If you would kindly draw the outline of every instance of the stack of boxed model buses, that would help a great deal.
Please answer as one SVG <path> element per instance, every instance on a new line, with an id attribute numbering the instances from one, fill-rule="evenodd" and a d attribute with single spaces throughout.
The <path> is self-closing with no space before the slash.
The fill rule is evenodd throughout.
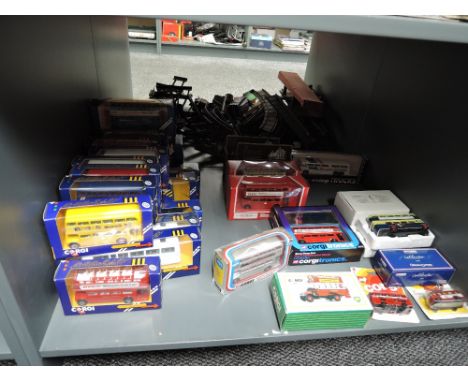
<path id="1" fill-rule="evenodd" d="M 431 246 L 435 238 L 427 223 L 418 217 L 389 190 L 337 192 L 334 206 L 306 206 L 310 182 L 358 183 L 364 167 L 364 158 L 358 155 L 324 152 L 293 152 L 293 161 L 263 161 L 227 160 L 223 177 L 228 220 L 269 219 L 273 229 L 216 249 L 212 262 L 214 283 L 222 293 L 229 293 L 255 281 L 272 276 L 271 292 L 280 327 L 285 330 L 363 327 L 374 312 L 405 315 L 415 310 L 403 287 L 420 286 L 424 291 L 417 303 L 433 311 L 466 309 L 464 292 L 451 288 L 448 284 L 455 270 L 439 251 Z M 156 115 L 147 115 L 147 130 L 133 129 L 131 118 L 121 119 L 130 101 L 115 101 L 102 102 L 100 113 L 101 138 L 94 141 L 87 156 L 73 159 L 69 174 L 64 177 L 59 188 L 61 201 L 48 203 L 44 212 L 44 221 L 57 266 L 55 281 L 65 314 L 118 312 L 161 308 L 161 280 L 196 274 L 200 271 L 202 212 L 200 202 L 200 174 L 195 163 L 176 163 L 173 154 L 175 143 L 174 134 L 151 128 L 152 117 L 160 127 L 172 108 L 158 106 Z M 310 272 L 279 272 L 285 267 L 359 261 L 363 257 L 369 257 L 378 285 L 367 289 L 355 272 Z M 157 101 L 139 102 L 143 109 Z"/>

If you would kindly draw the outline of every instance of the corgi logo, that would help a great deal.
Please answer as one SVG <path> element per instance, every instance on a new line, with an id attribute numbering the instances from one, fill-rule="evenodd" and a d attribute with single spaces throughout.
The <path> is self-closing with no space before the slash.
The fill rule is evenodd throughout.
<path id="1" fill-rule="evenodd" d="M 71 311 L 77 313 L 82 314 L 86 312 L 93 311 L 95 311 L 95 307 L 91 306 L 86 306 L 84 307 L 73 307 L 72 306 Z"/>
<path id="2" fill-rule="evenodd" d="M 88 248 L 78 248 L 80 249 L 76 249 L 64 250 L 64 254 L 66 255 L 77 256 L 84 253 L 88 253 Z"/>
<path id="3" fill-rule="evenodd" d="M 320 259 L 303 259 L 298 261 L 299 264 L 316 264 L 320 262 Z"/>
<path id="4" fill-rule="evenodd" d="M 327 249 L 327 245 L 325 244 L 311 244 L 313 245 L 308 245 L 307 248 L 308 250 L 312 250 L 319 249 L 323 250 Z"/>

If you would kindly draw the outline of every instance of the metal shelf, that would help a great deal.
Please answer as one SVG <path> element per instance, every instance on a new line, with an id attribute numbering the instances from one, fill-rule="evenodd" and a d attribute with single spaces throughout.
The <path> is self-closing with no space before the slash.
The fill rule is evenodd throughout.
<path id="1" fill-rule="evenodd" d="M 13 359 L 13 356 L 5 340 L 5 339 L 1 332 L 0 335 L 0 360 L 8 360 Z"/>
<path id="2" fill-rule="evenodd" d="M 202 203 L 204 210 L 203 244 L 201 274 L 197 276 L 175 279 L 163 283 L 163 308 L 158 311 L 137 312 L 128 314 L 108 314 L 81 316 L 64 316 L 61 305 L 57 304 L 40 349 L 40 354 L 45 357 L 51 357 L 118 352 L 170 349 L 288 341 L 424 330 L 431 330 L 461 327 L 468 327 L 468 319 L 433 321 L 427 320 L 419 310 L 420 324 L 407 324 L 370 320 L 364 329 L 329 330 L 298 332 L 280 332 L 276 319 L 268 288 L 270 280 L 265 280 L 249 285 L 228 296 L 222 296 L 211 281 L 211 260 L 215 248 L 226 243 L 245 237 L 269 228 L 267 221 L 228 221 L 225 217 L 225 208 L 222 193 L 221 168 L 209 168 L 202 171 Z M 333 197 L 337 190 L 351 188 L 341 185 L 314 185 L 310 202 L 316 204 L 327 204 L 329 198 Z M 350 266 L 370 266 L 368 260 L 364 259 L 359 263 L 349 263 L 314 266 L 288 267 L 293 271 L 316 270 L 348 270 Z"/>
<path id="3" fill-rule="evenodd" d="M 270 49 L 257 48 L 248 46 L 246 47 L 237 45 L 219 44 L 210 44 L 201 42 L 194 40 L 182 40 L 178 42 L 162 42 L 162 45 L 171 46 L 184 46 L 204 48 L 213 48 L 238 50 L 247 51 L 253 51 L 264 52 L 296 54 L 307 55 L 310 53 L 306 51 L 291 51 L 283 50 L 275 45 L 272 45 L 272 48 Z"/>
<path id="4" fill-rule="evenodd" d="M 162 45 L 175 46 L 188 46 L 192 47 L 211 48 L 230 49 L 241 50 L 245 49 L 244 47 L 240 45 L 218 44 L 213 44 L 205 43 L 195 40 L 183 40 L 176 42 L 172 42 L 162 41 Z"/>
<path id="5" fill-rule="evenodd" d="M 220 16 L 209 15 L 203 16 L 175 15 L 167 16 L 154 16 L 160 18 L 169 18 L 218 23 L 278 27 L 296 29 L 364 35 L 401 38 L 462 43 L 468 43 L 468 24 L 457 21 L 396 16 L 281 16 L 277 15 L 261 16 L 234 15 Z"/>
<path id="6" fill-rule="evenodd" d="M 153 45 L 157 44 L 157 40 L 143 39 L 141 39 L 129 38 L 129 42 L 132 43 L 136 43 L 153 44 Z"/>

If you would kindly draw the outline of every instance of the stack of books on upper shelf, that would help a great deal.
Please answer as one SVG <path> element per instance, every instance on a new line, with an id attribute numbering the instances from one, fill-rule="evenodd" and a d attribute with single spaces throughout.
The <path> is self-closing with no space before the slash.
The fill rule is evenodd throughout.
<path id="1" fill-rule="evenodd" d="M 349 272 L 310 272 L 306 273 L 286 272 L 277 272 L 270 287 L 279 324 L 282 330 L 295 330 L 361 328 L 365 326 L 372 313 L 372 307 L 367 297 L 360 286 L 355 276 Z"/>
<path id="2" fill-rule="evenodd" d="M 283 36 L 277 36 L 274 41 L 275 44 L 283 50 L 288 51 L 306 51 L 306 40 L 303 38 L 294 38 Z"/>

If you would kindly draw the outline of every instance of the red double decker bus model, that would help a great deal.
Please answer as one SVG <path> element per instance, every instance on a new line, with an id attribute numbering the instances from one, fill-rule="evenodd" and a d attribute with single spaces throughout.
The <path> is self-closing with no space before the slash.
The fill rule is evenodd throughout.
<path id="1" fill-rule="evenodd" d="M 370 303 L 371 302 L 377 312 L 386 313 L 398 313 L 409 314 L 414 306 L 411 301 L 406 295 L 397 293 L 385 292 L 373 292 L 369 294 Z"/>
<path id="2" fill-rule="evenodd" d="M 293 229 L 294 234 L 297 240 L 301 244 L 320 243 L 331 242 L 344 242 L 348 240 L 343 232 L 339 226 L 308 226 L 304 225 Z"/>
<path id="3" fill-rule="evenodd" d="M 101 304 L 131 304 L 151 301 L 151 291 L 149 274 L 147 266 L 124 266 L 120 267 L 109 267 L 80 269 L 72 271 L 71 280 L 71 287 L 74 294 L 74 300 L 77 305 L 82 306 Z"/>
<path id="4" fill-rule="evenodd" d="M 255 210 L 260 209 L 262 210 L 271 208 L 273 205 L 278 204 L 282 206 L 295 205 L 299 204 L 300 194 L 300 190 L 293 186 L 286 186 L 278 182 L 279 183 L 248 184 L 242 182 L 239 188 L 239 195 L 242 200 L 241 205 L 243 209 L 250 210 Z"/>

